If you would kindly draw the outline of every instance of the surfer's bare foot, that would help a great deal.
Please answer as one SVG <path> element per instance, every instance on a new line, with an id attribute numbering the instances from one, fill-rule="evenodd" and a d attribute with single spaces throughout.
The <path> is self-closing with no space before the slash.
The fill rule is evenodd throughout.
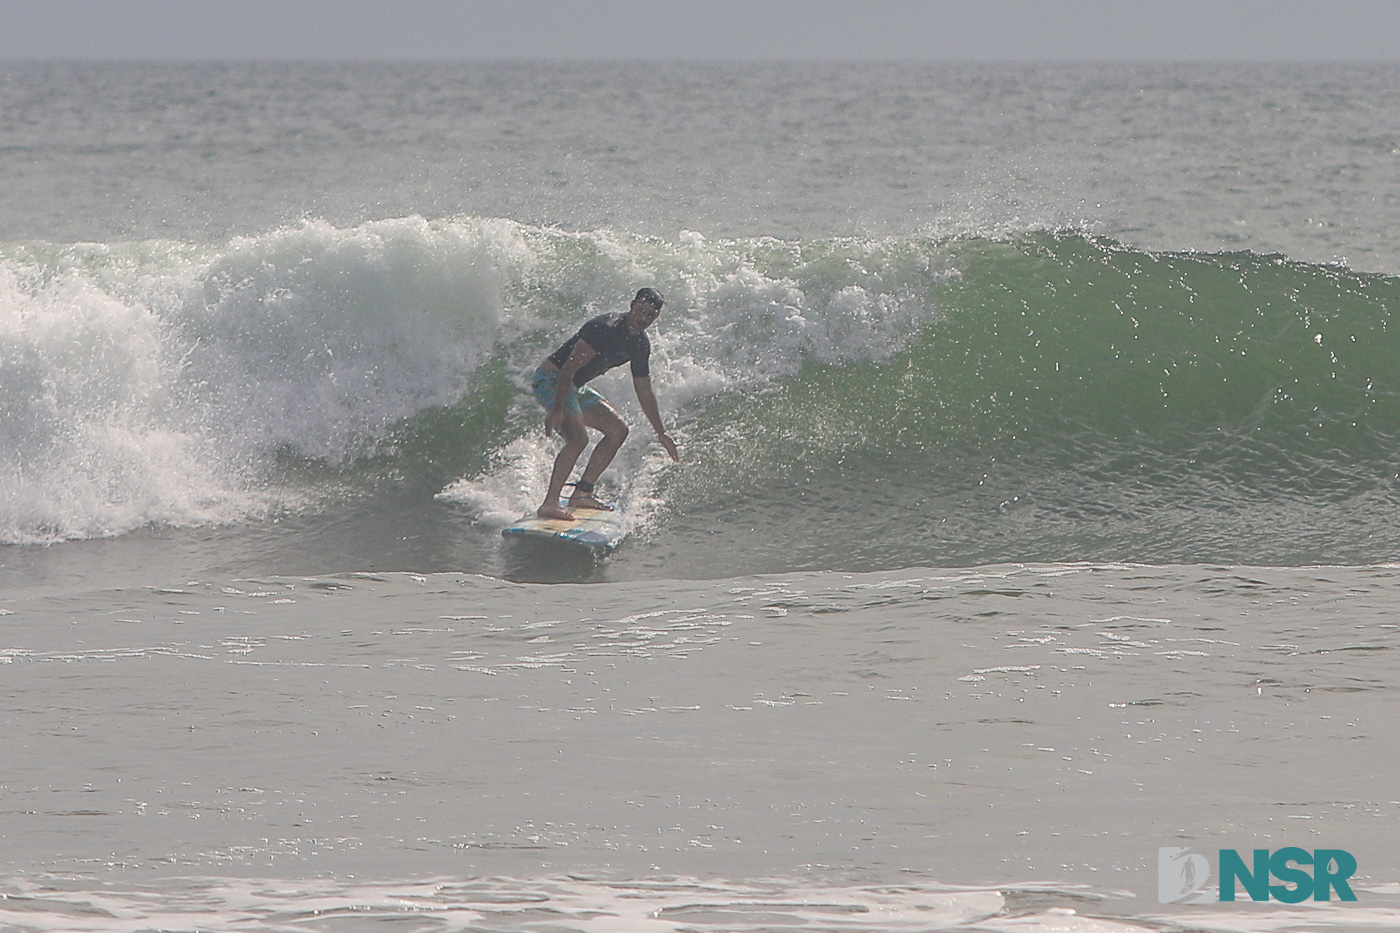
<path id="1" fill-rule="evenodd" d="M 577 520 L 573 513 L 559 505 L 550 503 L 540 506 L 537 510 L 537 516 L 544 519 L 555 519 L 569 521 Z"/>
<path id="2" fill-rule="evenodd" d="M 575 508 L 610 511 L 614 510 L 614 506 L 608 503 L 603 502 L 590 494 L 576 494 L 569 498 L 569 506 Z"/>

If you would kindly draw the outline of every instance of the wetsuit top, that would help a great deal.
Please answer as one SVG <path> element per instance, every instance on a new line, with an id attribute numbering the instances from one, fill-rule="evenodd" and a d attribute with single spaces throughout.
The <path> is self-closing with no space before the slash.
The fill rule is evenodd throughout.
<path id="1" fill-rule="evenodd" d="M 575 386 L 580 386 L 606 371 L 630 361 L 632 377 L 649 377 L 650 342 L 645 332 L 632 333 L 627 326 L 627 314 L 604 314 L 587 321 L 580 330 L 547 358 L 562 370 L 578 340 L 582 339 L 596 351 L 595 355 L 576 372 L 573 382 Z"/>

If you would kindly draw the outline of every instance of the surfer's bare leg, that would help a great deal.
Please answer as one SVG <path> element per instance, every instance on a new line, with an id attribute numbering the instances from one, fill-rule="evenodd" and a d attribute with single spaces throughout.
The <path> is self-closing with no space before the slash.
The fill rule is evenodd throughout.
<path id="1" fill-rule="evenodd" d="M 558 504 L 563 487 L 582 453 L 587 448 L 588 438 L 583 417 L 575 414 L 566 414 L 560 427 L 560 433 L 565 443 L 556 458 L 551 475 L 549 488 L 543 503 L 537 510 L 538 517 L 574 520 L 574 514 Z"/>
<path id="2" fill-rule="evenodd" d="M 583 423 L 604 435 L 597 443 L 580 478 L 584 483 L 594 484 L 610 464 L 629 434 L 628 426 L 608 403 L 603 401 L 588 408 L 583 414 Z M 589 493 L 576 493 L 570 500 L 570 504 L 579 507 L 597 504 L 597 500 Z"/>

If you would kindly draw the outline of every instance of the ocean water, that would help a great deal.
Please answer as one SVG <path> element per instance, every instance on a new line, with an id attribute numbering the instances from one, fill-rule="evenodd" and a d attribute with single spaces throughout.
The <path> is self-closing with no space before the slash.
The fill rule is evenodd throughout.
<path id="1" fill-rule="evenodd" d="M 1400 929 L 1395 655 L 1400 625 L 1400 333 L 1400 69 L 1393 66 L 434 65 L 174 64 L 0 64 L 0 928 L 18 930 L 1345 930 Z M 619 308 L 643 284 L 669 297 L 654 331 L 653 382 L 684 459 L 672 464 L 652 439 L 623 375 L 597 384 L 637 428 L 601 488 L 623 506 L 630 537 L 606 557 L 502 541 L 500 529 L 539 503 L 554 450 L 524 384 L 530 370 L 588 316 Z M 1159 904 L 1158 848 L 1279 849 L 1350 851 L 1357 902 Z"/>

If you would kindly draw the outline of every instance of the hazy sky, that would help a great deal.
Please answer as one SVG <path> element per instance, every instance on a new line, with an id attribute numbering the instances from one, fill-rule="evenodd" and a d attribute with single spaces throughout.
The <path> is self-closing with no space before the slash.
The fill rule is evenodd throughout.
<path id="1" fill-rule="evenodd" d="M 1400 0 L 497 0 L 0 0 L 0 58 L 249 59 L 897 59 L 940 61 L 991 60 L 1240 60 L 1244 61 L 1395 60 L 1400 57 Z"/>

